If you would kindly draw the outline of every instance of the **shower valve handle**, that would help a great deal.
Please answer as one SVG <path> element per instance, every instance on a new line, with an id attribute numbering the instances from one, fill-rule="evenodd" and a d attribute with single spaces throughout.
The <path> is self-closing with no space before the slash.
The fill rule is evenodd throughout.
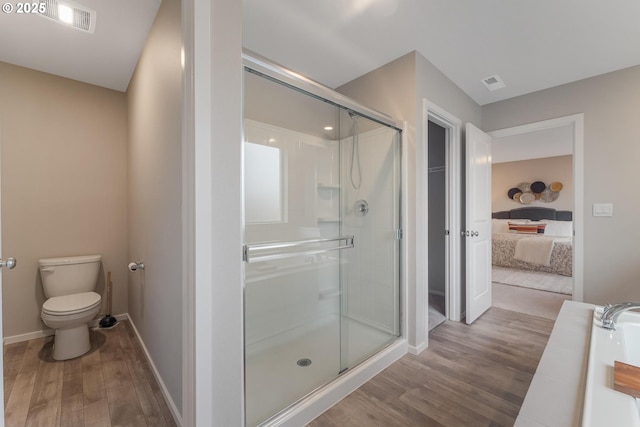
<path id="1" fill-rule="evenodd" d="M 364 216 L 368 213 L 369 209 L 368 202 L 365 200 L 361 199 L 356 202 L 354 208 L 355 212 L 360 216 Z"/>

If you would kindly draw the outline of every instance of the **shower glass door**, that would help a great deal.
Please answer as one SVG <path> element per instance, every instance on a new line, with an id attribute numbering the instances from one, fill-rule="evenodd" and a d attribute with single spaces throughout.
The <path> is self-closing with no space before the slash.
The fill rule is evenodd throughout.
<path id="1" fill-rule="evenodd" d="M 340 278 L 341 288 L 341 369 L 347 369 L 376 353 L 400 335 L 399 291 L 400 287 L 400 248 L 399 241 L 400 219 L 400 134 L 397 130 L 370 120 L 351 111 L 341 111 L 339 120 L 341 131 L 340 234 L 353 236 L 356 249 L 342 253 Z"/>
<path id="2" fill-rule="evenodd" d="M 245 71 L 244 166 L 245 239 L 243 256 L 245 263 L 244 301 L 246 418 L 248 426 L 259 425 L 394 341 L 399 334 L 399 241 L 395 238 L 399 224 L 399 145 L 398 131 L 347 111 L 339 106 L 249 71 Z M 358 204 L 361 199 L 369 207 L 365 210 Z"/>

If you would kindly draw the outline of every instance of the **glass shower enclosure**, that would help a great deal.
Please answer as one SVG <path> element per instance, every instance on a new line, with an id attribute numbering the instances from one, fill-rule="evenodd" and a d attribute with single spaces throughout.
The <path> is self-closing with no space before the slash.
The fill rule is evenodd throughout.
<path id="1" fill-rule="evenodd" d="M 307 91 L 310 82 L 301 77 L 299 86 L 295 77 L 279 80 L 278 74 L 245 59 L 244 84 L 244 267 L 245 384 L 246 420 L 248 426 L 260 425 L 395 341 L 400 334 L 400 223 L 401 153 L 400 132 L 387 117 L 364 108 L 360 111 L 334 92 Z"/>

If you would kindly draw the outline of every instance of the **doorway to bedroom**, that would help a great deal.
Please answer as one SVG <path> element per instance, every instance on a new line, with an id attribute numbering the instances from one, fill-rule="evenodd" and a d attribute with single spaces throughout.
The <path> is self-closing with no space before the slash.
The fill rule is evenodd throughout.
<path id="1" fill-rule="evenodd" d="M 576 174 L 575 142 L 576 138 L 574 123 L 560 122 L 553 126 L 539 126 L 525 132 L 511 132 L 499 131 L 492 133 L 492 286 L 494 306 L 547 318 L 555 319 L 563 302 L 575 298 L 574 267 L 576 187 L 581 195 L 581 174 Z"/>

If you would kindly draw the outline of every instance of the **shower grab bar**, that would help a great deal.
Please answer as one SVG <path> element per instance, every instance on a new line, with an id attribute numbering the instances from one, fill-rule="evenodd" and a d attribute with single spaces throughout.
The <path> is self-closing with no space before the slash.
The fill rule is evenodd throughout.
<path id="1" fill-rule="evenodd" d="M 276 243 L 265 243 L 247 244 L 243 245 L 243 261 L 247 263 L 280 259 L 303 255 L 312 255 L 336 250 L 354 248 L 354 235 L 348 235 L 342 237 L 334 238 L 305 240 Z M 340 242 L 342 241 L 346 242 L 339 246 L 324 248 L 317 248 L 298 251 L 294 252 L 274 253 L 271 252 L 264 255 L 254 254 L 251 252 L 262 251 L 271 251 L 279 249 L 292 248 L 308 245 L 335 242 Z"/>

